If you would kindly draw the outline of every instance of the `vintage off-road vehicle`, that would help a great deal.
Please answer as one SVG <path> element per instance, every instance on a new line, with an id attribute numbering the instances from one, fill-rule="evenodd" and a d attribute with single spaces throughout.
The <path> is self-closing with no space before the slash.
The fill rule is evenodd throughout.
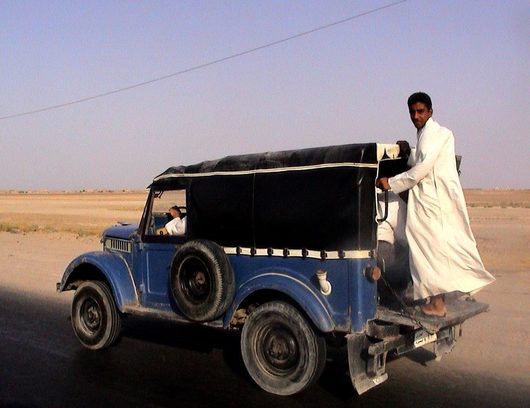
<path id="1" fill-rule="evenodd" d="M 249 374 L 259 386 L 270 393 L 288 395 L 300 392 L 318 379 L 325 365 L 327 345 L 341 340 L 347 349 L 351 380 L 359 394 L 386 380 L 386 357 L 389 352 L 402 354 L 432 342 L 437 356 L 450 351 L 463 321 L 488 309 L 486 304 L 456 298 L 447 303 L 448 313 L 444 318 L 419 317 L 409 313 L 401 300 L 396 307 L 389 307 L 378 290 L 377 228 L 378 217 L 375 180 L 383 170 L 388 174 L 399 162 L 399 146 L 370 143 L 326 147 L 229 157 L 188 166 L 172 167 L 154 178 L 139 225 L 117 225 L 106 230 L 102 237 L 103 251 L 85 253 L 69 263 L 57 291 L 75 290 L 71 313 L 74 332 L 84 347 L 95 350 L 112 346 L 119 339 L 122 318 L 131 314 L 150 315 L 240 332 L 242 357 Z M 179 205 L 186 227 L 185 235 L 167 235 L 168 208 Z M 392 296 L 397 292 L 389 290 L 386 296 Z"/>

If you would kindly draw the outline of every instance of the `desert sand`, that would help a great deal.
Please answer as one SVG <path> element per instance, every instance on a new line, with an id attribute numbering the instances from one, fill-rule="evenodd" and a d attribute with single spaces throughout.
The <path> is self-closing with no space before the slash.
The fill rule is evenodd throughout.
<path id="1" fill-rule="evenodd" d="M 495 379 L 504 384 L 518 384 L 530 389 L 530 332 L 528 322 L 528 312 L 530 308 L 530 205 L 530 190 L 466 190 L 466 196 L 471 223 L 484 264 L 498 280 L 477 294 L 477 299 L 490 304 L 490 311 L 466 323 L 463 337 L 446 362 L 451 369 Z M 82 252 L 100 249 L 100 235 L 104 228 L 119 221 L 139 222 L 147 193 L 139 192 L 70 193 L 0 193 L 0 286 L 10 291 L 66 304 L 71 301 L 71 294 L 57 294 L 55 287 L 69 261 Z"/>

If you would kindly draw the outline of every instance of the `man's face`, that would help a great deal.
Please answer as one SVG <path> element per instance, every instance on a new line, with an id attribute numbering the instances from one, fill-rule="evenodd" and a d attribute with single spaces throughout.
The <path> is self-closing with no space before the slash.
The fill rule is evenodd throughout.
<path id="1" fill-rule="evenodd" d="M 170 213 L 173 218 L 180 217 L 180 214 L 174 209 L 173 208 L 169 209 L 169 211 Z"/>
<path id="2" fill-rule="evenodd" d="M 428 109 L 424 103 L 418 102 L 413 104 L 409 107 L 409 111 L 411 119 L 415 127 L 419 129 L 423 128 L 428 119 L 431 118 L 433 112 L 432 109 Z"/>

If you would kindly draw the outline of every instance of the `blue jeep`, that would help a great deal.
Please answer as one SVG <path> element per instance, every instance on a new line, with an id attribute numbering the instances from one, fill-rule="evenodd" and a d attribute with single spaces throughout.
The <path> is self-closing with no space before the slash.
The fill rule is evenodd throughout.
<path id="1" fill-rule="evenodd" d="M 457 328 L 464 320 L 488 309 L 486 304 L 459 299 L 448 303 L 448 315 L 444 318 L 418 317 L 411 313 L 396 290 L 378 291 L 378 217 L 375 181 L 378 174 L 399 167 L 399 146 L 369 143 L 237 156 L 187 166 L 171 167 L 154 179 L 139 225 L 119 225 L 107 229 L 102 236 L 103 250 L 83 254 L 69 263 L 57 291 L 75 290 L 71 313 L 74 332 L 84 347 L 95 350 L 112 346 L 120 336 L 122 317 L 134 314 L 168 318 L 176 321 L 240 331 L 242 357 L 250 375 L 262 389 L 278 395 L 289 395 L 302 391 L 318 379 L 324 368 L 328 344 L 340 342 L 347 347 L 351 380 L 359 394 L 386 380 L 386 357 L 389 352 L 402 354 L 432 342 L 437 356 L 450 351 L 457 335 Z M 186 227 L 183 235 L 168 234 L 169 209 L 176 206 Z M 396 296 L 398 307 L 390 307 L 384 296 Z"/>

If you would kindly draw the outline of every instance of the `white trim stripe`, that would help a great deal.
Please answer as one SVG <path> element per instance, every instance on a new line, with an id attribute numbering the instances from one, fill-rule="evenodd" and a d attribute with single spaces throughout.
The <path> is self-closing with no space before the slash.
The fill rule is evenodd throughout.
<path id="1" fill-rule="evenodd" d="M 322 259 L 357 259 L 372 258 L 372 252 L 368 250 L 359 250 L 335 251 L 317 251 L 313 250 L 291 249 L 283 250 L 285 249 L 268 248 L 254 248 L 232 247 L 224 247 L 224 250 L 227 255 L 234 255 L 270 257 L 278 257 Z"/>
<path id="2" fill-rule="evenodd" d="M 371 168 L 378 169 L 378 163 L 351 163 L 331 163 L 315 165 L 286 167 L 265 169 L 246 170 L 238 171 L 218 171 L 203 173 L 183 173 L 165 174 L 154 178 L 154 182 L 165 179 L 187 177 L 204 177 L 211 176 L 234 175 L 247 175 L 251 174 L 274 173 L 296 171 L 303 171 L 326 168 L 350 167 L 365 168 Z"/>

